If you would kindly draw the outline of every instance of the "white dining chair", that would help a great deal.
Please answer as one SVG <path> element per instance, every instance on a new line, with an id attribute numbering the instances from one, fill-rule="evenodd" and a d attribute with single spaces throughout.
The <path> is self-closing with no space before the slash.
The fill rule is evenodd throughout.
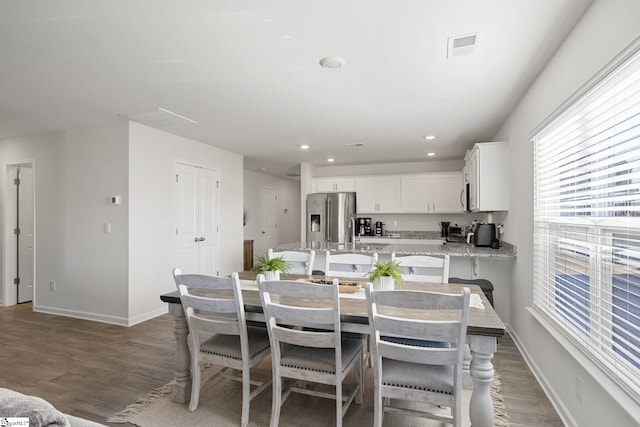
<path id="1" fill-rule="evenodd" d="M 445 294 L 422 291 L 395 290 L 391 291 L 374 291 L 368 283 L 365 289 L 371 334 L 373 341 L 372 351 L 374 375 L 374 427 L 381 427 L 385 412 L 390 412 L 433 419 L 452 424 L 456 427 L 461 427 L 463 358 L 464 354 L 470 293 L 468 288 L 463 288 L 460 294 Z M 424 402 L 433 405 L 433 410 L 429 408 L 410 409 L 397 405 L 398 401 Z M 451 407 L 451 416 L 437 413 L 438 406 Z M 437 310 L 438 316 L 430 315 L 432 310 Z"/>
<path id="2" fill-rule="evenodd" d="M 324 270 L 325 276 L 331 276 L 364 279 L 373 268 L 378 259 L 378 253 L 369 254 L 355 253 L 332 253 L 326 250 L 325 265 Z"/>
<path id="3" fill-rule="evenodd" d="M 288 281 L 265 281 L 263 275 L 258 275 L 258 284 L 272 349 L 273 396 L 272 400 L 271 427 L 278 427 L 281 406 L 291 393 L 295 392 L 313 396 L 336 399 L 336 426 L 342 426 L 342 419 L 353 401 L 357 404 L 362 403 L 363 387 L 363 340 L 344 339 L 341 335 L 339 294 L 338 286 Z M 343 383 L 348 373 L 354 369 L 355 374 L 355 383 L 350 393 L 343 394 Z M 309 383 L 317 383 L 335 386 L 335 393 L 331 393 L 311 387 Z M 292 379 L 289 385 L 283 389 L 284 379 Z"/>
<path id="4" fill-rule="evenodd" d="M 198 405 L 200 388 L 220 375 L 243 383 L 241 426 L 245 427 L 249 421 L 249 413 L 250 401 L 262 391 L 267 388 L 271 381 L 256 381 L 250 379 L 250 369 L 270 354 L 269 336 L 265 327 L 247 326 L 241 289 L 237 272 L 230 277 L 220 277 L 192 274 L 181 274 L 180 269 L 174 269 L 173 274 L 180 296 L 182 305 L 188 325 L 191 348 L 191 361 L 192 389 L 189 410 L 194 412 Z M 201 360 L 206 360 L 223 367 L 204 380 L 201 379 Z M 242 376 L 237 376 L 236 371 L 242 371 Z M 251 385 L 257 386 L 252 392 Z"/>
<path id="5" fill-rule="evenodd" d="M 420 255 L 398 256 L 397 258 L 395 253 L 391 253 L 392 260 L 396 261 L 402 267 L 403 271 L 402 277 L 406 281 L 419 281 L 424 282 L 439 283 L 443 284 L 448 282 L 449 273 L 450 255 L 434 256 Z"/>
<path id="6" fill-rule="evenodd" d="M 312 275 L 315 258 L 315 251 L 311 250 L 307 252 L 295 251 L 280 251 L 276 252 L 271 247 L 268 251 L 268 260 L 276 257 L 280 257 L 284 259 L 290 267 L 290 273 L 297 274 L 304 274 L 309 276 Z"/>

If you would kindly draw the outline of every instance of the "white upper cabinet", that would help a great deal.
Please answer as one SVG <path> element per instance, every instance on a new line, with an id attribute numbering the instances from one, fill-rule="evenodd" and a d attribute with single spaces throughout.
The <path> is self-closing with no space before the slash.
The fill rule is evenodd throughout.
<path id="1" fill-rule="evenodd" d="M 451 213 L 464 212 L 463 191 L 463 178 L 461 172 L 447 172 L 445 173 L 435 173 L 408 175 L 402 176 L 401 181 L 401 213 Z"/>
<path id="2" fill-rule="evenodd" d="M 356 192 L 355 177 L 327 177 L 325 178 L 313 178 L 312 183 L 314 193 L 344 192 Z"/>
<path id="3" fill-rule="evenodd" d="M 507 142 L 476 143 L 466 158 L 465 169 L 468 175 L 469 193 L 469 210 L 476 212 L 483 211 L 504 211 L 508 210 L 509 197 L 508 178 L 509 159 Z"/>
<path id="4" fill-rule="evenodd" d="M 400 201 L 401 181 L 399 176 L 379 176 L 375 177 L 356 177 L 355 181 L 357 213 L 395 213 L 399 212 L 400 206 Z"/>

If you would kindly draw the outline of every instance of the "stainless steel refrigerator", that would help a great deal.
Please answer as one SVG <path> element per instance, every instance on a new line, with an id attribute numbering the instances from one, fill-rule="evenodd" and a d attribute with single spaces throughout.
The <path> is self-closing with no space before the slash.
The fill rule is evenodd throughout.
<path id="1" fill-rule="evenodd" d="M 307 233 L 307 242 L 317 242 L 352 243 L 353 220 L 355 220 L 356 210 L 356 197 L 355 193 L 316 193 L 307 195 L 306 209 L 307 215 L 306 221 Z"/>

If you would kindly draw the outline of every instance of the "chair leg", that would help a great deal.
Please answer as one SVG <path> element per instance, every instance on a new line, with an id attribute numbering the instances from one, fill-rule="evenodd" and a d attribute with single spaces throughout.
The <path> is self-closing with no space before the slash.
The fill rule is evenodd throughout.
<path id="1" fill-rule="evenodd" d="M 270 427 L 278 427 L 280 410 L 281 406 L 282 390 L 282 379 L 277 374 L 272 380 L 272 389 L 273 391 L 271 416 Z"/>
<path id="2" fill-rule="evenodd" d="M 383 411 L 382 398 L 381 398 L 379 386 L 380 385 L 376 384 L 374 394 L 374 427 L 382 427 Z"/>
<path id="3" fill-rule="evenodd" d="M 337 373 L 337 377 L 336 392 L 336 427 L 342 427 L 342 412 L 343 408 L 342 391 L 342 382 L 340 378 L 340 374 Z M 336 370 L 337 371 L 341 370 L 338 367 Z"/>
<path id="4" fill-rule="evenodd" d="M 249 420 L 249 414 L 251 397 L 250 382 L 250 371 L 248 367 L 245 367 L 242 372 L 243 395 L 242 400 L 242 406 L 241 427 L 247 427 Z"/>
<path id="5" fill-rule="evenodd" d="M 195 411 L 198 405 L 200 388 L 201 380 L 201 372 L 199 364 L 199 358 L 196 353 L 192 358 L 192 388 L 189 409 L 191 412 Z"/>
<path id="6" fill-rule="evenodd" d="M 363 393 L 364 371 L 364 362 L 365 364 L 364 355 L 364 351 L 365 350 L 361 349 L 360 354 L 360 359 L 356 368 L 356 379 L 358 390 L 355 399 L 355 404 L 361 404 L 363 399 Z"/>

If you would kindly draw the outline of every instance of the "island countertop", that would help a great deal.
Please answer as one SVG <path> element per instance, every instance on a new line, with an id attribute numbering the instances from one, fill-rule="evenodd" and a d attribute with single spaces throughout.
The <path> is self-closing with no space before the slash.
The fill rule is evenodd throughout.
<path id="1" fill-rule="evenodd" d="M 307 242 L 296 242 L 287 244 L 279 245 L 276 250 L 280 251 L 285 250 L 329 250 L 336 253 L 347 252 L 351 253 L 355 252 L 360 253 L 392 253 L 406 255 L 449 255 L 453 257 L 509 258 L 516 257 L 516 246 L 503 242 L 500 248 L 494 249 L 487 247 L 476 247 L 471 244 L 461 243 L 423 244 L 393 244 L 361 243 L 350 244 Z"/>

